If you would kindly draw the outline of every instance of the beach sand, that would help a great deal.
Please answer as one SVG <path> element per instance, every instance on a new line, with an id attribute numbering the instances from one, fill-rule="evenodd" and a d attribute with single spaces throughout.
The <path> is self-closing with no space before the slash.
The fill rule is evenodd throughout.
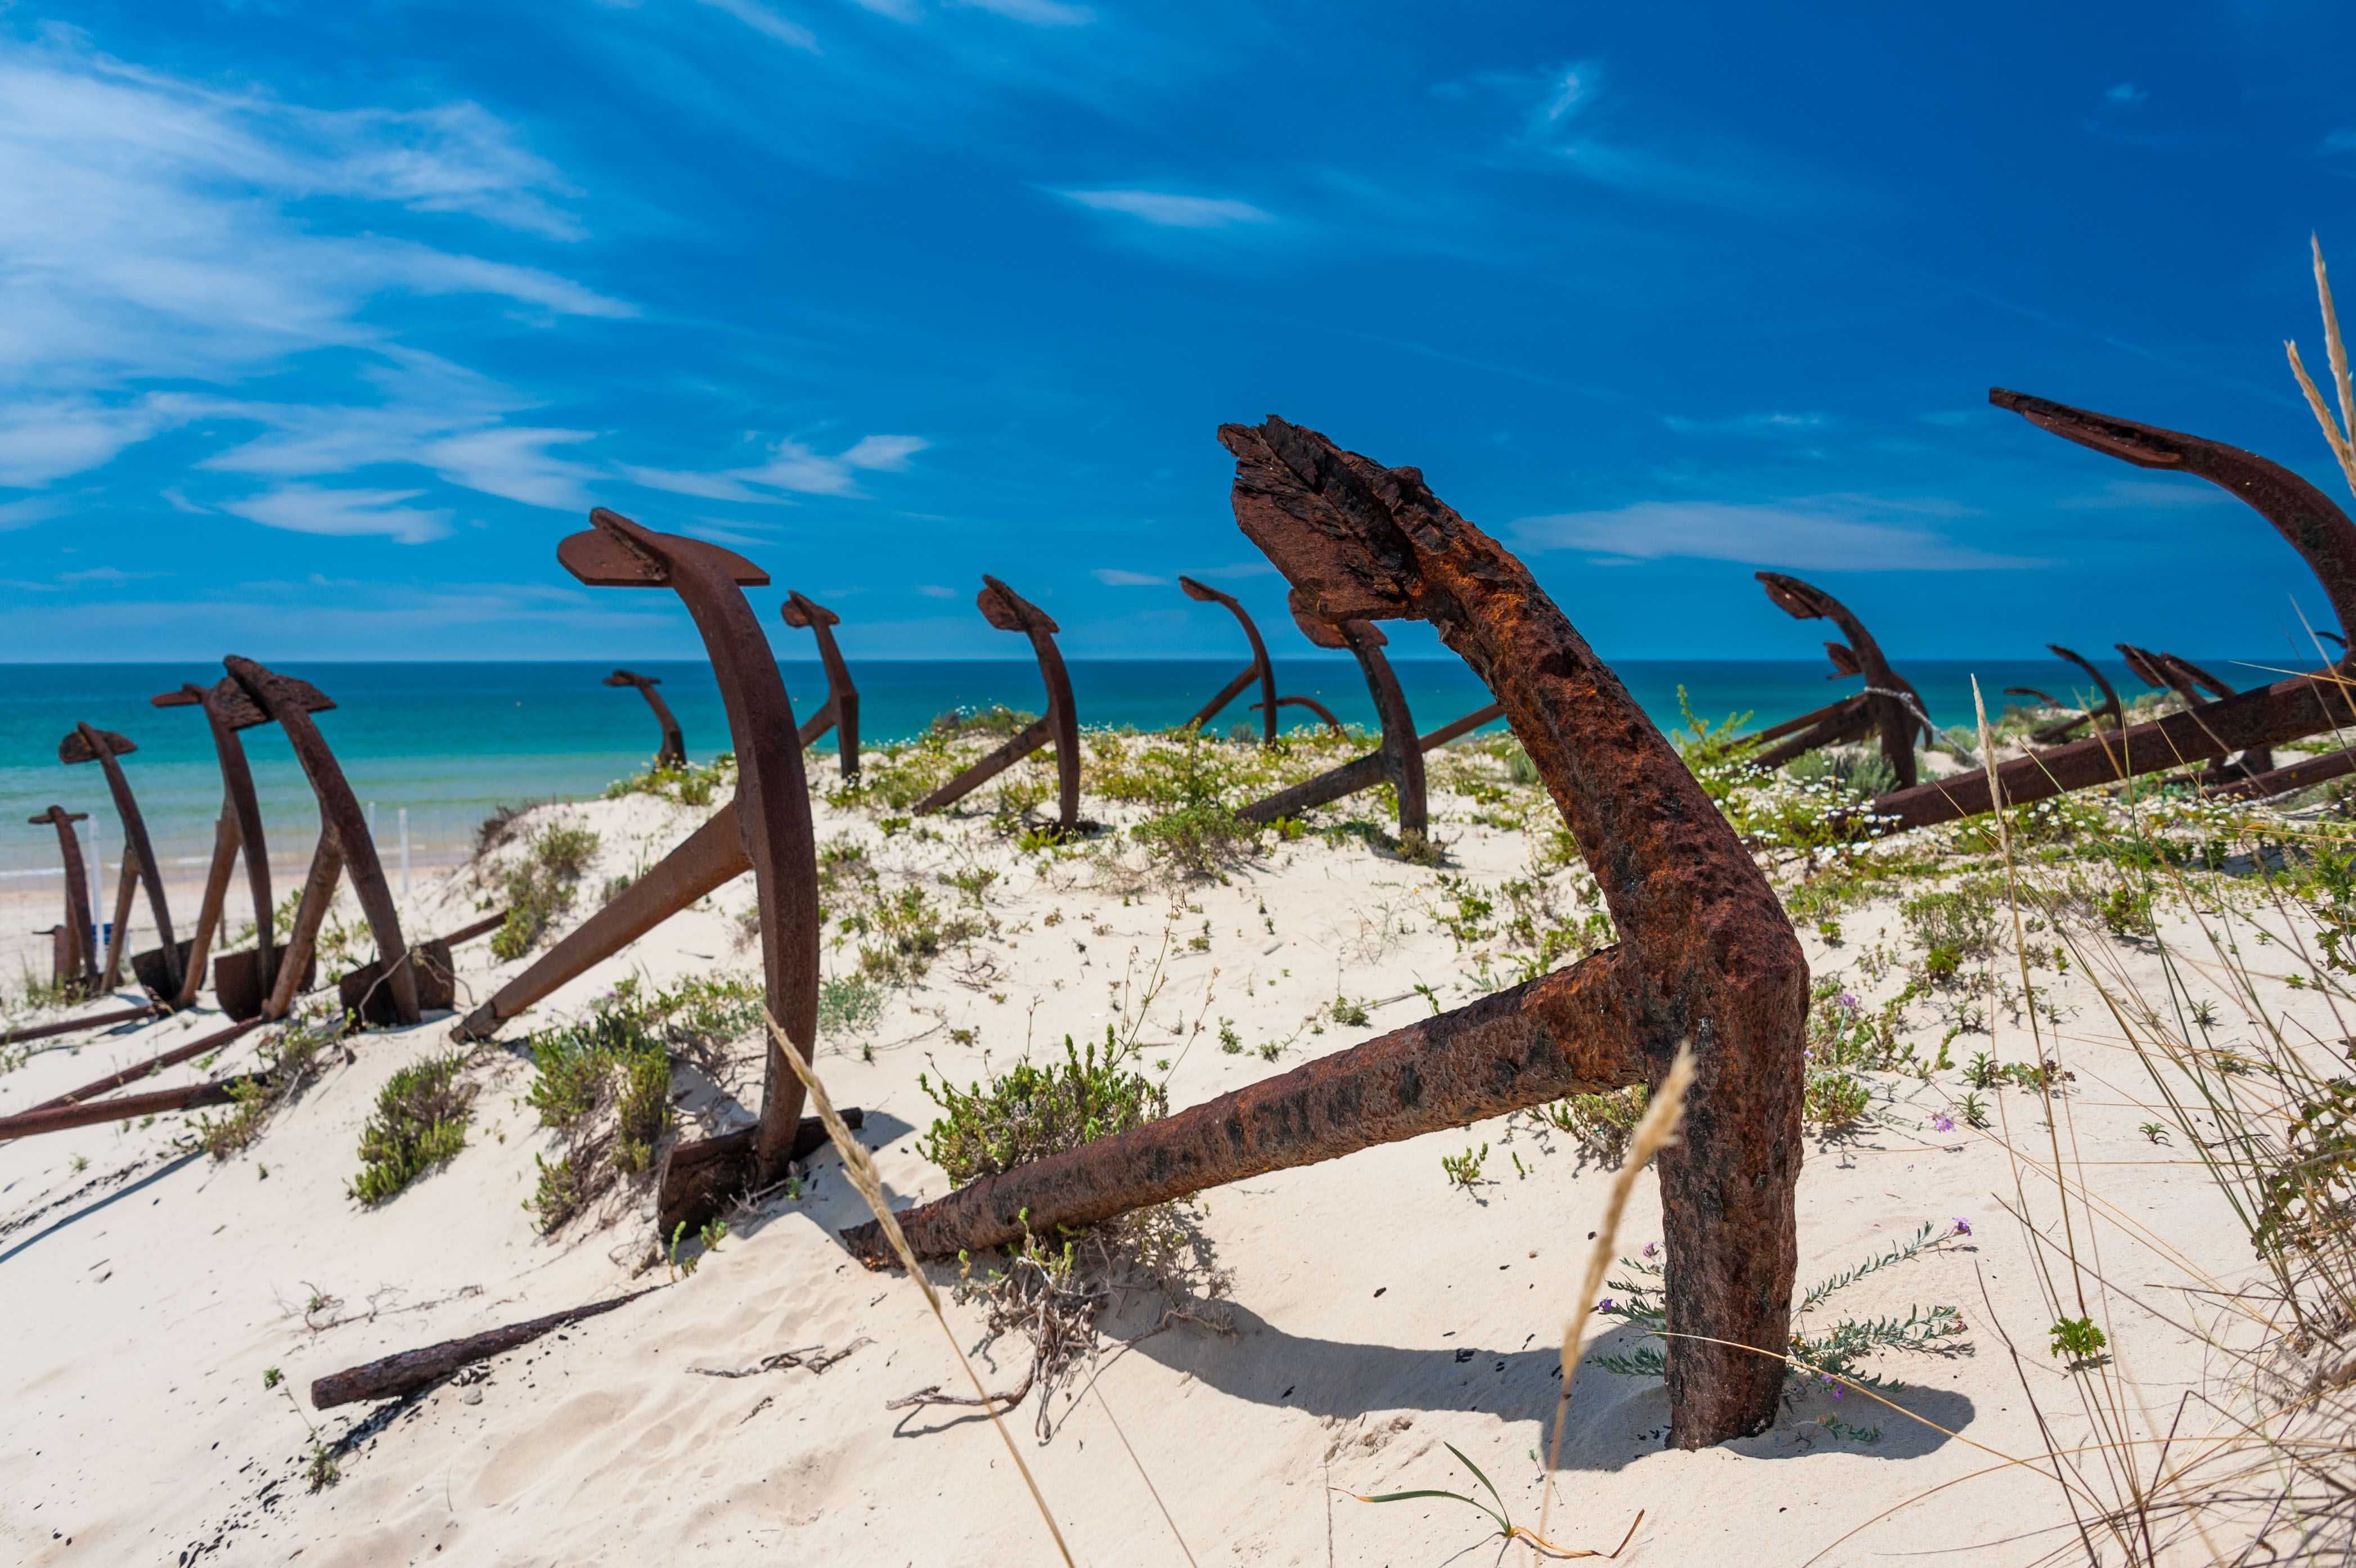
<path id="1" fill-rule="evenodd" d="M 577 1015 L 620 978 L 757 972 L 737 918 L 753 896 L 744 877 L 559 992 L 483 1055 L 467 1146 L 446 1165 L 374 1209 L 348 1197 L 361 1122 L 395 1069 L 448 1047 L 449 1020 L 359 1036 L 252 1147 L 224 1161 L 175 1151 L 181 1117 L 0 1145 L 0 1291 L 10 1332 L 0 1458 L 0 1552 L 15 1563 L 591 1563 L 646 1561 L 971 1564 L 1054 1561 L 1054 1549 L 997 1434 L 969 1411 L 886 1411 L 885 1402 L 960 1374 L 912 1283 L 850 1262 L 834 1233 L 868 1215 L 826 1151 L 799 1197 L 772 1196 L 685 1279 L 380 1414 L 358 1405 L 313 1417 L 330 1444 L 353 1434 L 335 1487 L 305 1488 L 306 1423 L 281 1391 L 369 1359 L 665 1282 L 643 1187 L 544 1240 L 524 1208 L 552 1139 L 524 1104 L 526 1029 Z M 1207 1193 L 1197 1221 L 1229 1279 L 1226 1335 L 1183 1323 L 1123 1350 L 1108 1343 L 1155 1321 L 1145 1302 L 1109 1317 L 1098 1373 L 1070 1384 L 1043 1446 L 1028 1402 L 1006 1422 L 1081 1563 L 1437 1563 L 1483 1540 L 1482 1516 L 1443 1498 L 1371 1506 L 1342 1494 L 1472 1486 L 1444 1444 L 1479 1463 L 1523 1524 L 1536 1525 L 1560 1338 L 1611 1174 L 1525 1115 L 1389 1145 Z M 1785 1564 L 1967 1550 L 1972 1563 L 2028 1563 L 2074 1541 L 2055 1482 L 2000 1458 L 2045 1451 L 2030 1391 L 2062 1444 L 2084 1441 L 2083 1383 L 2053 1359 L 2020 1192 L 2042 1228 L 2057 1219 L 2037 1096 L 1990 1090 L 1993 1127 L 1935 1129 L 1965 1091 L 1952 1070 L 1930 1079 L 1877 1074 L 1874 1115 L 1850 1132 L 1811 1139 L 1798 1193 L 1803 1285 L 1932 1226 L 1971 1230 L 1862 1282 L 1812 1318 L 1956 1305 L 1970 1331 L 1944 1354 L 1879 1356 L 1911 1419 L 1858 1394 L 1796 1387 L 1772 1431 L 1701 1453 L 1665 1450 L 1663 1385 L 1584 1368 L 1578 1380 L 1549 1533 L 1564 1543 L 1608 1549 L 1644 1514 L 1624 1562 Z M 1479 993 L 1478 965 L 1440 920 L 1451 875 L 1487 885 L 1533 874 L 1534 837 L 1474 821 L 1475 801 L 1434 796 L 1447 868 L 1408 865 L 1356 839 L 1282 843 L 1220 884 L 1106 883 L 1083 863 L 1020 853 L 979 815 L 885 837 L 870 816 L 816 805 L 819 841 L 857 840 L 884 874 L 954 903 L 945 873 L 987 866 L 995 933 L 944 956 L 870 1028 L 827 1037 L 816 1062 L 837 1103 L 866 1108 L 863 1133 L 895 1203 L 939 1196 L 948 1185 L 916 1145 L 935 1113 L 918 1074 L 965 1080 L 1135 1024 L 1146 992 L 1141 1065 L 1183 1106 L 1409 1021 Z M 2109 1277 L 2153 1290 L 2168 1318 L 2111 1295 L 2099 1305 L 2127 1380 L 2158 1422 L 2217 1372 L 2191 1325 L 2213 1314 L 2172 1285 L 2248 1274 L 2249 1242 L 2197 1163 L 2140 1133 L 2154 1091 L 2082 971 L 2051 982 L 2061 1020 L 2047 1041 L 2074 1072 L 2061 1143 L 2107 1220 L 2091 1242 Z M 707 813 L 638 796 L 539 811 L 601 835 L 575 921 L 608 877 L 641 870 Z M 201 1015 L 41 1050 L 0 1080 L 7 1109 L 29 1104 L 208 1026 Z M 1803 932 L 1815 974 L 1847 976 L 1869 1003 L 1896 989 L 1868 955 L 1907 940 L 1888 901 L 1844 916 L 1841 944 Z M 490 899 L 465 869 L 421 881 L 402 913 L 413 931 L 455 929 Z M 1631 1254 L 1660 1235 L 1657 1184 L 1640 1179 L 1619 1249 Z M 819 1346 L 840 1361 L 730 1379 L 696 1375 Z M 464 987 L 478 998 L 509 972 L 478 943 L 461 952 Z M 992 1387 L 1016 1380 L 1028 1350 L 1004 1339 L 976 1357 Z M 2286 991 L 2267 1000 L 2336 1038 L 2329 1000 Z M 744 1038 L 723 1087 L 757 1097 L 759 1042 Z M 1479 1186 L 1451 1185 L 1440 1157 L 1487 1146 Z M 1936 1008 L 1916 1007 L 1908 1032 L 1930 1054 L 1946 1031 Z M 1636 1334 L 1611 1318 L 1590 1323 L 1591 1348 L 1626 1349 Z M 2025 1060 L 2028 1029 L 1999 1014 L 1994 1050 Z M 2120 973 L 2156 981 L 2148 951 L 2119 942 Z M 982 1341 L 979 1307 L 949 1307 L 969 1350 Z M 1370 1003 L 1364 1026 L 1332 1021 L 1337 995 Z M 676 1087 L 697 1108 L 711 1093 L 685 1068 Z M 1547 874 L 1569 902 L 1577 866 Z M 252 1036 L 212 1070 L 252 1060 Z"/>

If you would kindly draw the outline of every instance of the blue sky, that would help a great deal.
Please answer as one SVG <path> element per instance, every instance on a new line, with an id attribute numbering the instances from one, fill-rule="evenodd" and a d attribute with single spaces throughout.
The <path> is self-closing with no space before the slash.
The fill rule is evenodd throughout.
<path id="1" fill-rule="evenodd" d="M 2315 585 L 2262 521 L 2204 486 L 2111 464 L 1985 405 L 1997 383 L 2252 446 L 2347 498 L 2282 360 L 2286 337 L 2319 360 L 2308 232 L 2356 285 L 2356 8 L 2333 4 L 2027 5 L 1137 5 L 1037 0 L 647 0 L 642 4 L 109 5 L 0 16 L 0 658 L 691 658 L 693 631 L 668 596 L 578 588 L 552 555 L 593 503 L 728 543 L 841 612 L 854 657 L 1024 654 L 971 609 L 980 572 L 996 573 L 1058 616 L 1075 657 L 1235 652 L 1232 624 L 1169 585 L 1183 571 L 1225 583 L 1296 653 L 1278 581 L 1233 527 L 1216 423 L 1280 413 L 1388 463 L 1419 465 L 1443 498 L 1515 548 L 1607 657 L 1811 657 L 1818 638 L 1767 604 L 1751 570 L 1795 570 L 1847 598 L 1899 656 L 2030 655 L 2047 639 L 2284 655 Z"/>

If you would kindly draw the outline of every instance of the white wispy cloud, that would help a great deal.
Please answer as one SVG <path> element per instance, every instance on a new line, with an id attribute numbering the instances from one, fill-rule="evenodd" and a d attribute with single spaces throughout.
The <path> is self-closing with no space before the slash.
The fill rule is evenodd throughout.
<path id="1" fill-rule="evenodd" d="M 1156 226 L 1187 229 L 1221 229 L 1245 224 L 1264 224 L 1275 221 L 1274 215 L 1250 203 L 1236 199 L 1205 197 L 1137 189 L 1059 189 L 1055 193 L 1089 209 L 1127 214 Z"/>
<path id="2" fill-rule="evenodd" d="M 1988 552 L 1954 542 L 1903 518 L 1919 519 L 1927 509 L 1914 502 L 1877 502 L 1869 498 L 1816 497 L 1784 502 L 1643 501 L 1614 509 L 1535 516 L 1515 521 L 1509 531 L 1515 542 L 1530 550 L 1577 550 L 1612 562 L 1625 563 L 1679 557 L 1721 560 L 1800 570 L 1985 570 L 2025 568 L 2046 564 L 2044 561 Z"/>
<path id="3" fill-rule="evenodd" d="M 8 532 L 30 526 L 62 514 L 68 508 L 62 499 L 47 497 L 34 497 L 0 504 L 0 532 Z"/>
<path id="4" fill-rule="evenodd" d="M 337 349 L 398 366 L 406 352 L 369 310 L 384 295 L 487 295 L 547 317 L 628 317 L 636 307 L 550 271 L 381 233 L 387 214 L 455 215 L 541 241 L 575 242 L 587 231 L 565 204 L 576 193 L 499 118 L 471 102 L 413 110 L 310 108 L 254 91 L 222 91 L 98 54 L 70 32 L 54 31 L 37 43 L 0 43 L 0 486 L 35 488 L 103 465 L 126 448 L 194 419 L 254 417 L 281 435 L 220 466 L 231 471 L 327 474 L 290 456 L 307 435 L 318 451 L 332 426 L 348 423 L 379 437 L 366 461 L 416 462 L 460 484 L 551 505 L 570 473 L 546 448 L 581 438 L 578 432 L 494 429 L 526 400 L 471 391 L 462 407 L 281 408 L 154 387 L 168 380 L 231 388 L 302 353 Z M 344 233 L 315 204 L 324 196 L 359 205 Z M 424 526 L 411 515 L 375 531 L 417 536 Z M 407 424 L 401 440 L 387 439 L 387 424 Z"/>
<path id="5" fill-rule="evenodd" d="M 868 435 L 836 456 L 826 456 L 792 438 L 776 441 L 765 461 L 755 465 L 708 472 L 624 465 L 617 470 L 626 478 L 647 488 L 716 500 L 776 504 L 783 501 L 782 492 L 842 497 L 861 496 L 856 476 L 859 471 L 905 471 L 909 458 L 929 446 L 926 439 L 907 435 Z"/>
<path id="6" fill-rule="evenodd" d="M 937 585 L 918 585 L 915 591 L 921 596 L 939 599 L 953 599 L 959 596 L 958 590 Z"/>
<path id="7" fill-rule="evenodd" d="M 1109 586 L 1156 586 L 1168 585 L 1172 580 L 1168 577 L 1117 568 L 1096 568 L 1091 575 L 1099 582 Z"/>
<path id="8" fill-rule="evenodd" d="M 2130 105 L 2146 101 L 2149 96 L 2148 91 L 2131 81 L 2123 81 L 2114 85 L 2105 91 L 2104 97 L 2108 102 L 2120 105 Z"/>
<path id="9" fill-rule="evenodd" d="M 700 0 L 703 4 L 725 13 L 758 33 L 784 45 L 814 53 L 819 50 L 818 40 L 809 28 L 789 19 L 759 0 Z"/>
<path id="10" fill-rule="evenodd" d="M 135 572 L 111 565 L 103 565 L 99 567 L 58 573 L 55 581 L 63 585 L 101 584 L 116 585 L 157 577 L 166 574 L 143 571 Z"/>
<path id="11" fill-rule="evenodd" d="M 2105 481 L 2099 489 L 2065 498 L 2054 503 L 2060 508 L 2076 510 L 2189 509 L 2239 505 L 2235 496 L 2215 486 L 2186 476 L 2179 478 L 2121 478 Z"/>
<path id="12" fill-rule="evenodd" d="M 411 507 L 405 504 L 417 499 L 422 491 L 320 488 L 306 484 L 291 484 L 259 495 L 224 503 L 222 510 L 265 526 L 296 532 L 332 536 L 385 536 L 403 543 L 424 543 L 450 533 L 450 512 L 445 510 Z"/>

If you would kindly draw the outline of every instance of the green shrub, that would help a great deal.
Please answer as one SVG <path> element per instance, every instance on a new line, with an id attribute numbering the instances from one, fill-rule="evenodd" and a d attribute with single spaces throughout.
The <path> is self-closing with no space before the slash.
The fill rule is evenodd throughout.
<path id="1" fill-rule="evenodd" d="M 818 1031 L 822 1035 L 841 1033 L 872 1026 L 881 1018 L 886 994 L 882 988 L 861 976 L 824 977 L 819 983 L 818 1002 Z"/>
<path id="2" fill-rule="evenodd" d="M 945 1079 L 937 1086 L 920 1074 L 920 1086 L 944 1112 L 919 1142 L 919 1150 L 958 1185 L 1130 1129 L 1168 1114 L 1167 1091 L 1119 1066 L 1118 1049 L 1108 1046 L 1100 1059 L 1095 1041 L 1077 1050 L 1067 1035 L 1065 1064 L 1019 1064 L 996 1079 L 960 1090 Z"/>
<path id="3" fill-rule="evenodd" d="M 463 1148 L 476 1089 L 459 1079 L 466 1064 L 466 1053 L 452 1051 L 398 1069 L 379 1092 L 374 1114 L 363 1127 L 359 1147 L 362 1169 L 348 1187 L 349 1195 L 365 1205 L 376 1205 L 401 1192 L 433 1167 L 448 1160 Z"/>
<path id="4" fill-rule="evenodd" d="M 1185 806 L 1131 827 L 1130 837 L 1144 847 L 1151 859 L 1185 874 L 1207 875 L 1248 861 L 1258 852 L 1264 825 L 1246 821 L 1226 806 L 1206 802 Z"/>
<path id="5" fill-rule="evenodd" d="M 319 1053 L 344 1034 L 348 1017 L 339 1009 L 297 1015 L 256 1050 L 261 1063 L 258 1072 L 230 1085 L 230 1110 L 221 1117 L 199 1114 L 182 1137 L 220 1161 L 247 1147 L 259 1138 L 272 1114 L 317 1075 Z"/>
<path id="6" fill-rule="evenodd" d="M 1648 1087 L 1638 1085 L 1609 1091 L 1571 1096 L 1539 1109 L 1538 1113 L 1547 1123 L 1571 1138 L 1581 1150 L 1604 1164 L 1616 1165 L 1624 1156 L 1629 1141 L 1649 1101 Z"/>
<path id="7" fill-rule="evenodd" d="M 598 834 L 589 830 L 552 822 L 533 838 L 523 855 L 500 876 L 499 891 L 508 908 L 505 922 L 490 940 L 493 954 L 503 962 L 519 959 L 538 944 L 553 923 L 571 908 L 576 886 L 599 845 Z"/>
<path id="8" fill-rule="evenodd" d="M 536 1075 L 524 1098 L 544 1125 L 558 1131 L 568 1149 L 554 1165 L 542 1161 L 539 1189 L 526 1206 L 537 1216 L 543 1232 L 560 1227 L 621 1176 L 640 1176 L 651 1169 L 656 1150 L 675 1120 L 669 1099 L 671 1058 L 661 1030 L 673 1027 L 691 1039 L 694 1029 L 736 1019 L 742 982 L 691 981 L 678 989 L 646 999 L 626 983 L 580 1022 L 536 1033 L 530 1043 Z"/>

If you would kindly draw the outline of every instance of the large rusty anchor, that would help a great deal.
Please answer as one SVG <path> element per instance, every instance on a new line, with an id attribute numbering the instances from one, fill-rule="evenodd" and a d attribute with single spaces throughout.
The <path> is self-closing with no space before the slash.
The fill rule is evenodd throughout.
<path id="1" fill-rule="evenodd" d="M 831 629 L 840 623 L 840 616 L 797 591 L 789 593 L 780 607 L 781 618 L 790 627 L 809 628 L 814 632 L 829 689 L 826 703 L 800 726 L 798 738 L 803 752 L 832 728 L 838 736 L 840 775 L 847 782 L 857 780 L 861 771 L 858 693 Z"/>
<path id="2" fill-rule="evenodd" d="M 114 912 L 115 916 L 100 988 L 111 991 L 119 983 L 134 890 L 143 886 L 159 938 L 156 973 L 164 983 L 150 987 L 160 1001 L 178 993 L 185 971 L 187 949 L 175 940 L 162 874 L 142 813 L 118 758 L 138 749 L 127 737 L 80 723 L 59 742 L 59 761 L 68 764 L 100 763 L 122 825 L 125 842 Z"/>
<path id="3" fill-rule="evenodd" d="M 1067 671 L 1054 639 L 1059 628 L 1055 621 L 994 577 L 985 575 L 976 606 L 996 629 L 1023 632 L 1030 639 L 1047 693 L 1046 714 L 922 800 L 912 810 L 919 815 L 944 809 L 1037 750 L 1051 745 L 1055 748 L 1059 791 L 1058 829 L 1068 833 L 1079 828 L 1080 762 L 1076 717 Z"/>
<path id="4" fill-rule="evenodd" d="M 256 998 L 266 995 L 275 981 L 276 965 L 272 876 L 258 797 L 239 731 L 269 723 L 269 718 L 232 679 L 226 676 L 209 688 L 189 683 L 150 699 L 155 707 L 199 706 L 207 719 L 223 783 L 223 800 L 197 929 L 190 942 L 187 971 L 173 1006 L 187 1007 L 201 986 L 207 956 L 224 917 L 229 882 L 241 854 L 253 910 L 257 946 L 251 957 L 230 965 L 249 964 L 252 972 L 246 989 Z M 142 954 L 134 966 L 154 956 Z"/>
<path id="5" fill-rule="evenodd" d="M 602 682 L 610 687 L 630 687 L 639 691 L 658 722 L 662 738 L 653 764 L 656 768 L 685 768 L 688 763 L 681 727 L 667 703 L 655 688 L 660 684 L 659 679 L 624 669 L 616 669 Z"/>
<path id="6" fill-rule="evenodd" d="M 1762 767 L 1773 768 L 1821 746 L 1842 743 L 1869 733 L 1878 735 L 1882 756 L 1900 789 L 1913 785 L 1918 778 L 1913 737 L 1919 733 L 1929 738 L 1933 731 L 1920 693 L 1891 668 L 1874 638 L 1852 611 L 1828 593 L 1787 574 L 1762 571 L 1755 574 L 1772 602 L 1797 619 L 1831 619 L 1848 641 L 1824 644 L 1838 679 L 1863 676 L 1867 689 L 1856 698 L 1781 725 L 1759 738 L 1779 736 L 1813 719 L 1818 722 L 1752 760 Z"/>
<path id="7" fill-rule="evenodd" d="M 2078 666 L 2090 677 L 2104 698 L 2102 704 L 2033 730 L 2030 739 L 2039 745 L 2050 745 L 2067 740 L 2082 726 L 2091 725 L 2097 730 L 2107 727 L 2115 731 L 2124 725 L 2124 713 L 2116 692 L 2110 682 L 2092 661 L 2062 645 L 2047 644 L 2050 653 Z M 2006 695 L 2034 697 L 2048 707 L 2064 709 L 2074 705 L 2038 688 L 2007 687 Z"/>
<path id="8" fill-rule="evenodd" d="M 1489 683 L 1577 839 L 1619 929 L 1621 943 L 1578 963 L 1145 1125 L 984 1179 L 896 1217 L 917 1253 L 940 1258 L 1105 1219 L 1141 1206 L 1579 1093 L 1660 1080 L 1680 1042 L 1690 1042 L 1699 1063 L 1683 1143 L 1659 1157 L 1668 1247 L 1666 1316 L 1674 1335 L 1667 1350 L 1672 1441 L 1689 1449 L 1763 1429 L 1777 1414 L 1797 1254 L 1794 1197 L 1801 1160 L 1807 964 L 1787 918 L 1762 874 L 1657 728 L 1515 558 L 1433 496 L 1415 468 L 1387 468 L 1276 418 L 1259 427 L 1223 425 L 1219 436 L 1238 459 L 1232 501 L 1240 527 L 1286 574 L 1314 614 L 1338 625 L 1381 617 L 1424 618 Z M 888 1258 L 873 1223 L 844 1233 L 863 1261 Z"/>
<path id="9" fill-rule="evenodd" d="M 2062 745 L 2002 764 L 1994 774 L 2005 805 L 2012 806 L 2280 744 L 2355 723 L 2347 659 L 2322 671 L 2296 675 L 2147 723 Z M 2142 467 L 2176 470 L 2208 479 L 2243 500 L 2268 521 L 2314 572 L 2341 627 L 2356 626 L 2356 524 L 2316 488 L 2278 464 L 2238 447 L 1999 388 L 1990 391 L 1990 401 L 2059 435 Z M 1895 831 L 1956 820 L 1991 810 L 1990 774 L 1982 769 L 1883 794 L 1869 809 Z"/>
<path id="10" fill-rule="evenodd" d="M 1383 649 L 1388 639 L 1368 621 L 1333 623 L 1309 607 L 1297 589 L 1291 598 L 1295 622 L 1313 644 L 1329 649 L 1348 649 L 1356 659 L 1376 711 L 1381 736 L 1376 749 L 1239 809 L 1237 815 L 1246 822 L 1269 822 L 1297 817 L 1307 811 L 1388 782 L 1397 795 L 1398 832 L 1403 843 L 1411 832 L 1419 839 L 1428 835 L 1428 800 L 1422 756 L 1505 714 L 1504 705 L 1494 703 L 1419 736 L 1416 732 L 1408 706 Z M 1341 727 L 1330 713 L 1307 699 L 1285 699 L 1315 707 L 1335 731 Z"/>
<path id="11" fill-rule="evenodd" d="M 689 610 L 707 650 L 722 695 L 737 763 L 737 794 L 683 842 L 464 1019 L 453 1032 L 460 1039 L 487 1039 L 506 1022 L 696 901 L 749 870 L 756 878 L 766 1008 L 806 1058 L 815 1046 L 819 946 L 815 852 L 804 768 L 789 698 L 769 645 L 742 588 L 767 585 L 768 575 L 734 553 L 699 540 L 657 532 L 601 507 L 591 513 L 592 529 L 568 536 L 558 546 L 559 563 L 585 585 L 673 589 Z M 768 1046 L 759 1120 L 749 1128 L 669 1149 L 659 1177 L 659 1215 L 663 1235 L 680 1223 L 701 1224 L 739 1192 L 781 1179 L 787 1165 L 826 1141 L 822 1126 L 800 1121 L 804 1092 L 773 1036 Z"/>
<path id="12" fill-rule="evenodd" d="M 53 956 L 52 979 L 69 997 L 77 1000 L 96 991 L 101 978 L 95 953 L 95 929 L 91 918 L 87 875 L 74 823 L 87 820 L 87 813 L 68 813 L 61 805 L 52 804 L 42 813 L 27 819 L 30 826 L 52 825 L 57 833 L 65 884 L 63 923 L 51 930 Z"/>
<path id="13" fill-rule="evenodd" d="M 307 682 L 278 673 L 250 659 L 230 655 L 222 661 L 239 692 L 285 734 L 315 797 L 322 824 L 288 941 L 275 960 L 275 973 L 266 991 L 260 983 L 260 952 L 225 955 L 215 968 L 215 992 L 223 1011 L 232 1017 L 285 1018 L 316 971 L 316 941 L 340 879 L 347 875 L 377 946 L 377 968 L 363 1012 L 369 1021 L 406 1026 L 417 1024 L 424 1007 L 448 1007 L 455 996 L 446 948 L 415 956 L 404 935 L 364 812 L 312 714 L 334 709 L 334 702 Z"/>

